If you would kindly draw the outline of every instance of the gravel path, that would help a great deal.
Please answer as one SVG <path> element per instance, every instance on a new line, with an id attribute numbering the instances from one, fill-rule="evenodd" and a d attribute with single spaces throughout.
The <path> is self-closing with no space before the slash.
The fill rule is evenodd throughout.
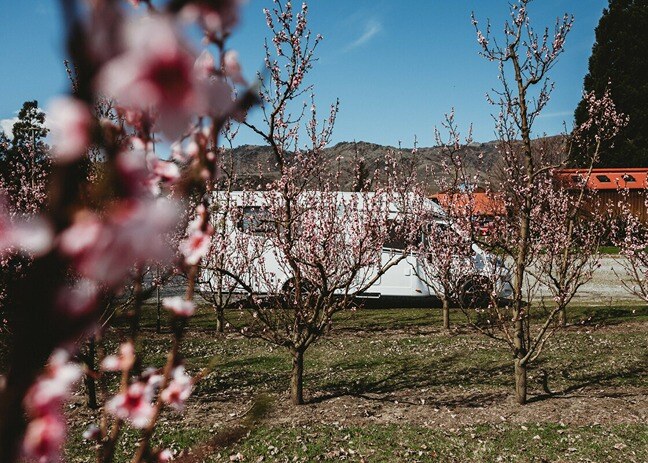
<path id="1" fill-rule="evenodd" d="M 629 285 L 629 278 L 622 264 L 623 256 L 604 256 L 601 261 L 601 266 L 595 272 L 592 280 L 581 287 L 574 299 L 572 303 L 580 303 L 596 305 L 607 304 L 611 304 L 621 302 L 639 302 L 637 297 L 629 293 L 628 289 L 624 286 L 623 281 L 628 281 Z M 541 288 L 538 297 L 550 297 L 550 293 L 547 288 Z"/>
<path id="2" fill-rule="evenodd" d="M 595 271 L 593 279 L 585 285 L 581 287 L 573 302 L 577 304 L 586 304 L 596 305 L 615 304 L 621 302 L 629 303 L 631 302 L 638 303 L 639 299 L 635 296 L 630 294 L 621 281 L 629 281 L 626 272 L 621 263 L 624 258 L 621 256 L 606 256 L 602 258 L 600 268 Z M 166 297 L 170 296 L 183 295 L 185 290 L 186 280 L 181 277 L 176 277 L 168 281 L 161 291 L 161 296 Z M 547 287 L 539 289 L 536 299 L 543 297 L 552 297 L 550 292 Z"/>

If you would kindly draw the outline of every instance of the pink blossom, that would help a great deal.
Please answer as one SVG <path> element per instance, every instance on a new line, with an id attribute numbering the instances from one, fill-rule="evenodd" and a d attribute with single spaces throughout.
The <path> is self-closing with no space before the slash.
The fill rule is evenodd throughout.
<path id="1" fill-rule="evenodd" d="M 170 449 L 165 449 L 158 453 L 157 459 L 158 463 L 167 463 L 172 460 L 173 460 L 173 454 Z"/>
<path id="2" fill-rule="evenodd" d="M 232 50 L 228 50 L 225 54 L 223 59 L 223 63 L 225 74 L 234 82 L 242 85 L 246 85 L 246 82 L 242 75 L 242 70 L 239 61 L 237 52 Z"/>
<path id="3" fill-rule="evenodd" d="M 184 240 L 180 244 L 179 248 L 185 259 L 186 265 L 197 265 L 201 258 L 202 258 L 208 253 L 211 241 L 210 235 L 199 230 L 193 232 Z"/>
<path id="4" fill-rule="evenodd" d="M 211 237 L 214 232 L 213 226 L 208 222 L 206 209 L 203 205 L 199 205 L 196 210 L 197 216 L 187 225 L 187 237 L 180 243 L 179 248 L 180 252 L 185 258 L 186 265 L 196 265 L 209 251 L 211 243 Z"/>
<path id="5" fill-rule="evenodd" d="M 145 383 L 137 382 L 130 385 L 125 392 L 116 395 L 106 403 L 106 410 L 111 414 L 121 419 L 129 420 L 134 427 L 139 428 L 143 428 L 147 426 L 152 418 L 155 410 L 151 403 L 152 395 L 151 390 Z"/>
<path id="6" fill-rule="evenodd" d="M 59 98 L 52 101 L 48 113 L 48 123 L 51 130 L 55 156 L 55 159 L 60 162 L 69 162 L 74 161 L 81 157 L 87 150 L 91 142 L 91 134 L 93 119 L 91 112 L 86 104 L 74 98 L 68 97 L 66 98 Z"/>
<path id="7" fill-rule="evenodd" d="M 52 248 L 54 234 L 51 225 L 46 221 L 40 217 L 36 216 L 35 217 L 19 218 L 11 222 L 0 212 L 0 256 L 13 252 L 23 252 L 33 257 L 41 256 L 47 253 Z"/>
<path id="8" fill-rule="evenodd" d="M 208 50 L 204 50 L 198 57 L 195 62 L 194 67 L 197 76 L 203 79 L 207 79 L 216 74 L 216 68 L 215 61 L 212 55 Z"/>
<path id="9" fill-rule="evenodd" d="M 149 193 L 155 196 L 159 196 L 160 192 L 160 183 L 172 184 L 180 178 L 180 170 L 176 163 L 159 159 L 155 153 L 151 142 L 146 143 L 138 137 L 131 137 L 130 140 L 129 148 L 120 152 L 117 159 L 117 165 L 126 185 L 129 189 L 131 194 L 135 195 L 143 193 Z"/>
<path id="10" fill-rule="evenodd" d="M 155 163 L 158 159 L 153 150 L 153 146 L 152 142 L 145 143 L 140 137 L 131 137 L 128 148 L 120 152 L 117 158 L 117 166 L 128 189 L 131 194 L 136 195 L 147 192 L 155 196 L 159 195 L 160 191 L 159 184 L 159 177 L 155 176 L 152 171 Z"/>
<path id="11" fill-rule="evenodd" d="M 77 365 L 69 363 L 69 354 L 61 349 L 53 353 L 44 372 L 31 387 L 25 396 L 24 401 L 25 408 L 31 419 L 28 425 L 23 441 L 23 451 L 26 457 L 41 462 L 59 461 L 61 448 L 65 438 L 65 423 L 61 415 L 62 402 L 69 397 L 73 384 L 81 377 L 81 372 Z"/>
<path id="12" fill-rule="evenodd" d="M 152 391 L 156 390 L 164 381 L 164 375 L 160 374 L 158 369 L 152 368 L 148 368 L 141 374 L 141 381 L 146 382 L 147 387 Z"/>
<path id="13" fill-rule="evenodd" d="M 187 375 L 183 366 L 179 366 L 174 369 L 172 379 L 168 386 L 162 391 L 160 396 L 162 401 L 178 411 L 182 410 L 185 402 L 190 395 L 193 387 L 193 382 L 191 377 Z"/>
<path id="14" fill-rule="evenodd" d="M 156 158 L 153 164 L 153 172 L 157 178 L 164 182 L 173 183 L 177 181 L 180 177 L 180 172 L 179 168 L 175 163 L 167 161 L 163 161 Z"/>
<path id="15" fill-rule="evenodd" d="M 85 440 L 94 441 L 95 441 L 99 440 L 101 433 L 100 434 L 100 429 L 97 425 L 93 424 L 92 424 L 83 432 L 82 436 Z"/>
<path id="16" fill-rule="evenodd" d="M 134 128 L 136 132 L 140 132 L 145 131 L 147 126 L 155 125 L 154 124 L 153 116 L 146 111 L 137 108 L 125 107 L 117 105 L 115 108 L 119 116 L 123 118 L 125 122 Z"/>
<path id="17" fill-rule="evenodd" d="M 63 235 L 61 242 L 61 250 L 74 258 L 76 269 L 87 278 L 111 286 L 116 284 L 128 274 L 134 264 L 153 260 L 168 261 L 172 256 L 170 249 L 163 236 L 176 224 L 178 211 L 176 204 L 164 198 L 146 201 L 125 200 L 115 204 L 107 213 L 108 220 L 97 228 L 96 223 L 97 218 L 88 213 L 80 215 L 78 220 Z M 92 239 L 83 239 L 83 246 L 76 246 L 70 239 L 77 236 L 83 237 L 84 231 L 92 234 Z"/>
<path id="18" fill-rule="evenodd" d="M 81 279 L 72 286 L 63 288 L 59 293 L 57 304 L 58 308 L 65 313 L 74 316 L 79 316 L 86 315 L 96 308 L 98 300 L 99 290 L 95 282 L 85 279 Z"/>
<path id="19" fill-rule="evenodd" d="M 186 163 L 189 157 L 184 151 L 181 143 L 176 142 L 171 145 L 171 158 L 180 163 Z"/>
<path id="20" fill-rule="evenodd" d="M 126 51 L 109 62 L 103 67 L 96 81 L 98 91 L 116 99 L 120 105 L 133 109 L 146 110 L 151 108 L 156 112 L 158 125 L 164 134 L 171 139 L 175 139 L 185 131 L 196 107 L 203 98 L 197 85 L 193 68 L 195 58 L 180 38 L 177 30 L 168 18 L 158 17 L 145 18 L 129 23 L 124 32 L 125 45 Z"/>
<path id="21" fill-rule="evenodd" d="M 70 256 L 77 256 L 89 250 L 98 240 L 103 230 L 103 225 L 97 216 L 87 211 L 82 211 L 76 215 L 72 225 L 61 233 L 59 237 L 59 246 L 61 251 Z"/>
<path id="22" fill-rule="evenodd" d="M 69 356 L 66 351 L 59 350 L 53 354 L 45 371 L 31 387 L 24 398 L 25 407 L 31 416 L 43 416 L 53 413 L 59 409 L 63 401 L 67 399 L 75 382 L 77 382 L 81 376 L 80 368 L 76 365 L 69 362 Z"/>
<path id="23" fill-rule="evenodd" d="M 200 22 L 209 33 L 216 34 L 222 34 L 228 32 L 238 23 L 239 17 L 239 10 L 242 0 L 196 0 L 189 2 L 183 9 L 181 13 L 185 21 Z"/>
<path id="24" fill-rule="evenodd" d="M 193 315 L 195 311 L 195 303 L 192 301 L 188 301 L 179 296 L 164 298 L 163 302 L 163 306 L 167 309 L 173 312 L 176 316 L 183 317 L 189 317 Z"/>
<path id="25" fill-rule="evenodd" d="M 56 461 L 60 461 L 62 446 L 65 440 L 66 431 L 65 424 L 60 416 L 56 415 L 47 415 L 33 420 L 28 424 L 23 441 L 23 452 L 27 458 L 36 460 L 41 463 Z"/>
<path id="26" fill-rule="evenodd" d="M 187 145 L 186 154 L 189 158 L 193 158 L 197 157 L 200 151 L 200 146 L 197 142 L 192 140 L 192 141 Z"/>
<path id="27" fill-rule="evenodd" d="M 121 344 L 118 355 L 114 355 L 106 356 L 101 363 L 101 369 L 105 371 L 126 371 L 131 369 L 135 361 L 135 350 L 133 344 L 130 342 L 126 342 Z"/>

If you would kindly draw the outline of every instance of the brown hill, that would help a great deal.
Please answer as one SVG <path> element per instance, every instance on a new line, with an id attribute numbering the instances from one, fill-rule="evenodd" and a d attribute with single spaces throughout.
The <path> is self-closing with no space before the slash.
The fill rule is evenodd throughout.
<path id="1" fill-rule="evenodd" d="M 439 191 L 439 179 L 444 175 L 442 164 L 445 155 L 440 147 L 421 147 L 414 154 L 411 148 L 407 149 L 364 142 L 342 142 L 324 149 L 323 156 L 325 160 L 340 158 L 342 174 L 340 180 L 340 189 L 344 191 L 354 190 L 354 166 L 361 162 L 364 173 L 369 180 L 385 165 L 384 159 L 388 152 L 396 153 L 405 165 L 413 167 L 420 178 L 425 181 L 429 192 Z M 271 150 L 268 146 L 244 145 L 232 149 L 231 154 L 240 177 L 262 189 L 268 181 L 276 178 L 278 173 Z M 500 155 L 497 148 L 497 141 L 482 143 L 472 143 L 461 148 L 460 153 L 467 171 L 472 175 L 479 173 L 484 182 L 492 182 L 499 173 Z M 551 140 L 558 137 L 549 137 L 544 140 Z"/>

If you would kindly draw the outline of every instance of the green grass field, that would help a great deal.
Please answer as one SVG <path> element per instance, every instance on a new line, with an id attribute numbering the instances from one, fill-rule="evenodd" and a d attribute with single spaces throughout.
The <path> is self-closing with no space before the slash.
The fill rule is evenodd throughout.
<path id="1" fill-rule="evenodd" d="M 307 405 L 296 409 L 287 403 L 290 360 L 288 353 L 257 340 L 246 339 L 231 332 L 223 336 L 214 332 L 215 318 L 210 308 L 202 307 L 191 321 L 182 352 L 191 372 L 211 365 L 213 372 L 198 384 L 184 414 L 165 413 L 156 435 L 156 442 L 179 452 L 185 448 L 207 449 L 197 462 L 259 461 L 456 462 L 648 462 L 648 423 L 640 420 L 648 389 L 648 307 L 639 306 L 571 307 L 569 314 L 572 325 L 551 339 L 543 356 L 530 372 L 531 404 L 521 408 L 512 402 L 512 368 L 509 350 L 461 325 L 461 313 L 452 313 L 456 328 L 450 335 L 442 330 L 439 309 L 376 309 L 338 315 L 333 332 L 306 352 L 305 386 Z M 69 411 L 71 429 L 66 458 L 70 463 L 91 461 L 92 447 L 79 436 L 85 427 L 96 420 L 96 414 L 85 409 L 81 392 Z M 166 332 L 155 334 L 155 305 L 146 305 L 142 343 L 145 365 L 162 366 L 171 336 Z M 218 442 L 218 437 L 240 423 L 240 418 L 261 393 L 268 397 L 273 409 L 233 441 Z M 127 461 L 136 442 L 136 431 L 128 429 L 117 453 L 118 461 Z M 123 333 L 118 327 L 105 339 L 108 351 L 114 349 Z M 232 325 L 243 323 L 247 315 L 234 312 L 227 314 Z M 540 375 L 545 375 L 553 396 L 541 388 Z M 163 313 L 163 328 L 168 321 Z"/>

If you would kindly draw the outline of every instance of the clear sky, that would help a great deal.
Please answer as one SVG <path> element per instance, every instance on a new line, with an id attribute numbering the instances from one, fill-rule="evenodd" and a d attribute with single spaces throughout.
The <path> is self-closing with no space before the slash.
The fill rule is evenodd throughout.
<path id="1" fill-rule="evenodd" d="M 339 97 L 341 106 L 332 142 L 360 140 L 383 144 L 411 146 L 415 134 L 421 146 L 433 145 L 433 128 L 453 106 L 456 110 L 458 122 L 463 126 L 473 123 L 475 141 L 486 141 L 494 138 L 490 107 L 485 100 L 485 93 L 497 83 L 497 67 L 480 56 L 470 18 L 472 10 L 481 21 L 490 18 L 497 33 L 507 14 L 509 0 L 310 0 L 311 30 L 325 36 L 318 54 L 319 58 L 308 80 L 315 85 L 321 114 L 329 104 Z M 63 66 L 64 52 L 57 2 L 50 0 L 3 1 L 3 13 L 0 19 L 0 38 L 3 42 L 0 78 L 0 118 L 5 127 L 25 100 L 36 98 L 43 107 L 51 97 L 66 90 L 68 84 Z M 574 108 L 581 96 L 583 79 L 594 38 L 594 30 L 607 0 L 537 0 L 530 5 L 531 17 L 536 27 L 553 26 L 556 17 L 566 12 L 574 14 L 576 22 L 567 42 L 566 50 L 552 74 L 557 87 L 543 117 L 537 121 L 537 133 L 555 134 L 561 131 L 565 121 L 570 127 Z M 270 0 L 249 0 L 243 12 L 243 21 L 230 44 L 239 51 L 246 76 L 251 79 L 263 63 L 263 39 L 267 33 L 262 8 L 271 4 Z M 253 134 L 241 133 L 238 143 L 261 143 Z"/>

